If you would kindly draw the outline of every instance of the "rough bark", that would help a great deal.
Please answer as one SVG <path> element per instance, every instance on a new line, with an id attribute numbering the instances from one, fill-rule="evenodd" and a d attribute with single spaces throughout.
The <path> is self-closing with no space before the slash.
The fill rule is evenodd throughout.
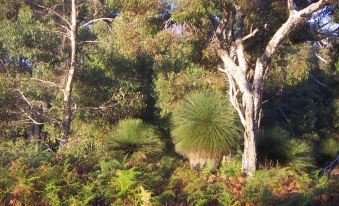
<path id="1" fill-rule="evenodd" d="M 62 134 L 62 138 L 60 141 L 60 145 L 64 145 L 67 141 L 70 131 L 71 127 L 72 113 L 72 88 L 75 70 L 76 70 L 77 62 L 77 17 L 76 4 L 76 0 L 72 0 L 71 5 L 72 8 L 71 13 L 71 19 L 69 31 L 70 33 L 70 37 L 69 37 L 71 44 L 71 53 L 70 68 L 67 73 L 66 76 L 66 80 L 64 92 L 64 114 L 63 119 Z"/>
<path id="2" fill-rule="evenodd" d="M 243 24 L 242 22 L 235 22 L 234 25 L 238 28 L 233 28 L 235 36 L 230 39 L 225 39 L 225 35 L 219 35 L 225 43 L 233 39 L 230 46 L 221 45 L 221 49 L 218 50 L 218 54 L 224 64 L 224 68 L 219 70 L 225 73 L 229 81 L 230 93 L 230 99 L 232 104 L 238 113 L 245 130 L 244 133 L 244 150 L 242 162 L 242 169 L 245 174 L 250 175 L 256 170 L 257 162 L 256 142 L 260 130 L 260 126 L 262 110 L 262 97 L 264 86 L 264 80 L 268 71 L 270 62 L 276 50 L 285 37 L 286 38 L 296 26 L 304 21 L 306 16 L 307 17 L 327 4 L 332 2 L 334 0 L 320 0 L 299 11 L 294 10 L 294 0 L 287 0 L 287 3 L 289 11 L 289 18 L 276 32 L 268 43 L 262 55 L 257 59 L 253 78 L 246 75 L 248 68 L 246 56 L 244 50 L 243 41 L 247 40 L 256 34 L 259 29 L 256 29 L 244 37 L 241 37 L 243 28 L 241 28 Z M 229 31 L 221 31 L 224 26 L 226 19 L 223 19 L 216 31 L 217 34 L 228 33 L 233 33 Z M 241 17 L 241 10 L 237 6 L 235 17 L 236 21 L 243 21 Z"/>

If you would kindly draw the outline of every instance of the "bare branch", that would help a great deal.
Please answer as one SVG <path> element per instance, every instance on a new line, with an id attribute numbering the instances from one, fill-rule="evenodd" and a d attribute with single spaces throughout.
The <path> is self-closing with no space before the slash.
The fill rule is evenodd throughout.
<path id="1" fill-rule="evenodd" d="M 78 43 L 78 45 L 86 43 L 99 43 L 102 41 L 93 40 L 95 41 L 82 41 Z"/>
<path id="2" fill-rule="evenodd" d="M 20 94 L 22 98 L 30 107 L 31 108 L 33 108 L 33 106 L 30 102 L 19 89 L 15 89 L 15 91 L 16 91 Z"/>
<path id="3" fill-rule="evenodd" d="M 35 120 L 29 115 L 20 107 L 19 108 L 31 121 L 35 124 L 39 125 L 43 125 L 44 123 L 37 122 L 36 120 Z"/>
<path id="4" fill-rule="evenodd" d="M 95 19 L 91 20 L 86 23 L 84 23 L 84 24 L 79 26 L 79 28 L 81 28 L 87 26 L 92 23 L 99 21 L 105 21 L 103 20 L 112 21 L 115 19 L 111 18 L 97 18 L 99 19 Z"/>
<path id="5" fill-rule="evenodd" d="M 259 30 L 257 27 L 256 29 L 249 34 L 242 38 L 242 41 L 245 41 L 250 38 L 254 37 Z"/>
<path id="6" fill-rule="evenodd" d="M 222 60 L 224 64 L 224 67 L 228 70 L 230 75 L 234 78 L 239 88 L 242 93 L 249 92 L 250 92 L 250 83 L 247 81 L 245 73 L 237 66 L 228 53 L 224 50 L 219 49 L 218 52 L 217 50 L 219 56 Z"/>
<path id="7" fill-rule="evenodd" d="M 239 65 L 239 66 L 244 73 L 246 73 L 248 68 L 248 67 L 245 55 L 244 48 L 243 44 L 241 39 L 238 39 L 236 42 L 236 52 Z"/>
<path id="8" fill-rule="evenodd" d="M 287 2 L 288 6 L 288 9 L 290 13 L 294 12 L 295 11 L 294 4 L 294 0 L 288 0 Z"/>
<path id="9" fill-rule="evenodd" d="M 35 78 L 31 78 L 31 80 L 34 80 L 42 83 L 49 86 L 58 88 L 62 90 L 63 89 L 62 86 L 56 83 L 49 81 L 39 79 Z"/>
<path id="10" fill-rule="evenodd" d="M 331 92 L 333 92 L 333 90 L 323 83 L 321 82 L 317 79 L 311 74 L 310 73 L 310 77 L 317 83 L 325 88 Z"/>
<path id="11" fill-rule="evenodd" d="M 326 5 L 334 1 L 332 0 L 320 0 L 316 2 L 299 11 L 298 10 L 298 14 L 302 17 L 306 17 L 313 13 L 314 12 L 320 9 Z"/>
<path id="12" fill-rule="evenodd" d="M 39 4 L 34 3 L 35 6 L 36 4 L 36 6 L 46 10 L 51 13 L 57 16 L 63 20 L 70 28 L 71 26 L 71 25 L 69 21 L 63 16 L 54 10 L 53 7 L 49 8 L 41 5 Z"/>
<path id="13" fill-rule="evenodd" d="M 260 90 L 262 89 L 264 76 L 266 75 L 268 70 L 268 66 L 274 53 L 275 53 L 277 48 L 286 36 L 299 24 L 304 20 L 304 18 L 312 14 L 313 12 L 318 10 L 333 0 L 319 0 L 319 1 L 310 5 L 301 11 L 295 12 L 290 13 L 288 20 L 283 24 L 273 36 L 267 45 L 264 54 L 257 60 L 253 83 L 254 87 L 255 95 L 260 95 Z M 256 101 L 255 105 L 260 105 L 260 103 Z M 259 102 L 261 99 L 261 97 L 256 98 Z"/>
<path id="14" fill-rule="evenodd" d="M 316 57 L 323 62 L 328 65 L 330 64 L 322 57 L 317 53 L 315 53 Z"/>

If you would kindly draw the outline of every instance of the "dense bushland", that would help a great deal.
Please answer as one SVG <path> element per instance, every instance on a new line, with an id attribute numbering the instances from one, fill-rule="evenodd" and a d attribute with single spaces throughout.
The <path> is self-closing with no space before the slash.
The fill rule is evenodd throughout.
<path id="1" fill-rule="evenodd" d="M 233 89 L 230 78 L 218 70 L 224 66 L 216 51 L 221 48 L 236 53 L 241 51 L 232 51 L 234 35 L 254 34 L 242 42 L 247 66 L 246 79 L 252 82 L 256 62 L 270 38 L 286 20 L 289 8 L 287 2 L 294 2 L 292 6 L 296 11 L 306 7 L 311 1 L 297 0 L 293 1 L 229 0 L 95 0 L 91 1 L 75 0 L 0 0 L 0 205 L 26 206 L 89 205 L 158 205 L 177 206 L 196 205 L 207 206 L 230 205 L 336 205 L 339 201 L 338 169 L 334 168 L 333 175 L 318 177 L 318 172 L 337 157 L 339 139 L 338 28 L 338 5 L 334 1 L 296 27 L 281 43 L 272 58 L 263 89 L 260 133 L 256 142 L 258 169 L 250 178 L 242 173 L 244 142 L 241 120 L 234 107 L 243 101 L 237 85 Z M 67 77 L 72 77 L 72 81 L 67 85 Z M 67 117 L 70 124 L 68 128 L 65 123 Z M 225 19 L 229 23 L 221 28 Z M 218 34 L 228 38 L 220 39 Z"/>

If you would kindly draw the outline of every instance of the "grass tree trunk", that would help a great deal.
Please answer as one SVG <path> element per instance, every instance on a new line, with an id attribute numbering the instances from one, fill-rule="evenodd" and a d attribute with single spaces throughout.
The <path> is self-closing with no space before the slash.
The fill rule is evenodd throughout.
<path id="1" fill-rule="evenodd" d="M 63 117 L 62 138 L 60 144 L 63 145 L 66 143 L 70 132 L 71 127 L 72 113 L 72 87 L 73 83 L 74 75 L 77 65 L 77 19 L 76 0 L 72 0 L 71 3 L 71 17 L 69 33 L 70 32 L 71 53 L 70 68 L 66 75 L 66 80 L 64 94 L 64 113 Z"/>

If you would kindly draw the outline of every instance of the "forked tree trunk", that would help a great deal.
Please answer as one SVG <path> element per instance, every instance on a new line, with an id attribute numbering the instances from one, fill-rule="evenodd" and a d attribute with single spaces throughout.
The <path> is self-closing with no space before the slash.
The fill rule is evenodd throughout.
<path id="1" fill-rule="evenodd" d="M 264 81 L 269 68 L 269 64 L 277 48 L 285 37 L 289 35 L 294 28 L 314 12 L 320 9 L 334 0 L 320 0 L 299 11 L 294 10 L 294 0 L 288 0 L 287 2 L 289 13 L 289 17 L 285 23 L 279 28 L 268 43 L 262 55 L 257 60 L 254 72 L 254 76 L 248 75 L 249 69 L 244 49 L 243 42 L 254 36 L 257 33 L 258 29 L 243 37 L 242 34 L 243 28 L 243 15 L 240 7 L 236 5 L 234 16 L 228 17 L 221 21 L 219 26 L 216 30 L 216 34 L 225 42 L 232 42 L 227 45 L 221 45 L 221 49 L 217 51 L 224 64 L 224 68 L 219 68 L 219 70 L 225 73 L 229 80 L 230 98 L 232 104 L 238 113 L 242 124 L 244 127 L 244 150 L 242 162 L 242 169 L 244 173 L 250 175 L 256 170 L 257 162 L 257 158 L 256 143 L 259 133 L 262 109 L 262 97 Z"/>
<path id="2" fill-rule="evenodd" d="M 71 127 L 72 113 L 72 89 L 74 74 L 77 64 L 77 21 L 76 0 L 72 0 L 71 5 L 72 9 L 71 14 L 71 23 L 69 31 L 70 33 L 71 51 L 71 55 L 70 68 L 67 73 L 66 76 L 66 80 L 64 94 L 64 113 L 63 117 L 62 138 L 60 144 L 61 146 L 65 144 L 67 142 Z"/>

